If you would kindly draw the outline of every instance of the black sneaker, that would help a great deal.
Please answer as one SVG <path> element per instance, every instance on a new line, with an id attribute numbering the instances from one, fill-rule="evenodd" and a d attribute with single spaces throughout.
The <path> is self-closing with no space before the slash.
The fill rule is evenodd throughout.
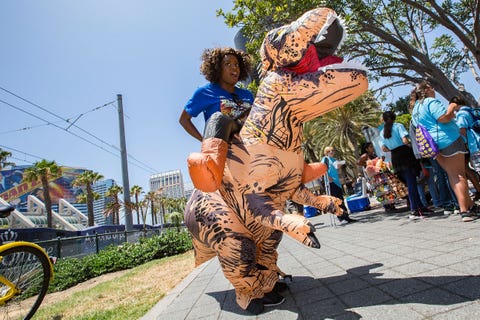
<path id="1" fill-rule="evenodd" d="M 469 222 L 473 221 L 478 218 L 477 214 L 470 212 L 461 212 L 461 217 L 463 222 Z"/>
<path id="2" fill-rule="evenodd" d="M 444 215 L 447 215 L 454 214 L 455 208 L 454 206 L 447 206 L 445 207 L 444 208 Z"/>
<path id="3" fill-rule="evenodd" d="M 246 311 L 254 315 L 257 315 L 264 311 L 264 304 L 262 303 L 262 299 L 253 299 L 248 306 L 247 305 Z"/>
<path id="4" fill-rule="evenodd" d="M 274 286 L 272 290 L 272 292 L 280 293 L 284 292 L 288 289 L 288 285 L 284 282 L 281 282 L 277 281 Z"/>
<path id="5" fill-rule="evenodd" d="M 409 219 L 411 220 L 415 220 L 420 219 L 424 217 L 424 214 L 423 214 L 421 209 L 416 209 L 418 210 L 411 211 L 410 216 L 409 214 Z"/>
<path id="6" fill-rule="evenodd" d="M 434 213 L 434 210 L 431 209 L 427 207 L 423 207 L 422 209 L 421 207 L 421 210 L 424 215 L 426 214 L 426 215 Z"/>
<path id="7" fill-rule="evenodd" d="M 470 212 L 478 216 L 480 216 L 480 206 L 479 206 L 475 204 L 473 204 L 472 208 L 469 209 L 469 213 Z"/>
<path id="8" fill-rule="evenodd" d="M 265 294 L 261 301 L 262 302 L 264 306 L 274 306 L 282 304 L 285 300 L 285 298 L 279 294 L 275 292 L 272 291 L 272 292 Z"/>

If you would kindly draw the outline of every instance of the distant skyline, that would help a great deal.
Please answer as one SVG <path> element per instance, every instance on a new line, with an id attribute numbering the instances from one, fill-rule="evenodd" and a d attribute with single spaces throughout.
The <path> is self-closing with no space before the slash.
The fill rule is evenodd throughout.
<path id="1" fill-rule="evenodd" d="M 188 135 L 177 122 L 183 107 L 196 88 L 206 83 L 199 70 L 201 53 L 207 48 L 222 46 L 234 46 L 234 38 L 238 30 L 227 27 L 222 18 L 216 17 L 216 9 L 230 10 L 234 2 L 217 0 L 201 1 L 186 0 L 168 1 L 142 0 L 91 0 L 73 1 L 51 0 L 5 0 L 0 2 L 0 38 L 2 42 L 0 84 L 0 148 L 13 153 L 12 161 L 20 165 L 30 164 L 41 159 L 54 160 L 60 165 L 90 169 L 122 185 L 118 127 L 117 94 L 122 94 L 125 117 L 126 143 L 130 160 L 128 168 L 130 186 L 139 185 L 148 192 L 150 175 L 180 169 L 186 184 L 190 182 L 186 162 L 187 154 L 200 150 L 200 143 Z M 410 93 L 408 88 L 396 88 L 384 105 Z M 203 130 L 203 117 L 193 119 L 199 129 Z M 473 93 L 471 82 L 465 81 L 466 88 Z"/>

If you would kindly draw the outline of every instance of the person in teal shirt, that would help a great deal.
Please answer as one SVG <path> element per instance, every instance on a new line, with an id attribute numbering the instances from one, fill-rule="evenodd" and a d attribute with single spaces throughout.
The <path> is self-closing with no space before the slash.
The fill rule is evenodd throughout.
<path id="1" fill-rule="evenodd" d="M 455 112 L 459 110 L 460 105 L 452 102 L 447 107 L 439 100 L 435 98 L 436 93 L 431 84 L 426 81 L 421 81 L 412 91 L 410 97 L 410 106 L 412 109 L 412 123 L 415 125 L 421 124 L 425 127 L 436 142 L 440 151 L 436 159 L 440 165 L 447 173 L 449 182 L 451 187 L 454 192 L 460 207 L 462 221 L 467 222 L 472 221 L 477 218 L 477 213 L 480 212 L 480 208 L 475 205 L 469 195 L 468 185 L 465 170 L 465 155 L 467 152 L 463 139 L 461 138 L 459 129 L 455 121 Z"/>
<path id="2" fill-rule="evenodd" d="M 335 157 L 335 150 L 332 146 L 327 146 L 324 150 L 324 156 L 321 161 L 322 163 L 326 164 L 328 168 L 327 173 L 329 179 L 330 195 L 340 199 L 342 202 L 340 206 L 344 212 L 343 215 L 338 217 L 341 222 L 346 222 L 350 223 L 358 221 L 349 217 L 348 210 L 344 203 L 343 191 L 342 187 L 338 173 L 338 167 L 344 164 L 346 161 L 338 161 Z"/>
<path id="3" fill-rule="evenodd" d="M 416 178 L 419 174 L 421 170 L 420 164 L 415 157 L 408 138 L 408 133 L 403 124 L 395 122 L 396 116 L 394 112 L 390 111 L 385 111 L 382 116 L 384 124 L 380 131 L 380 135 L 383 152 L 391 152 L 392 166 L 396 174 L 406 182 L 408 190 L 408 195 L 411 211 L 410 219 L 417 219 L 421 217 L 430 210 L 423 208 L 418 192 L 417 182 Z"/>
<path id="4" fill-rule="evenodd" d="M 470 168 L 471 155 L 480 152 L 480 134 L 473 130 L 474 123 L 474 119 L 469 110 L 471 107 L 467 106 L 464 100 L 458 96 L 454 96 L 449 101 L 459 104 L 461 107 L 456 113 L 455 117 L 456 123 L 460 129 L 460 133 L 467 147 L 468 152 L 465 156 L 465 167 L 467 179 L 471 181 L 476 191 L 474 198 L 474 202 L 480 199 L 480 182 L 476 172 Z M 473 168 L 478 167 L 478 163 L 472 163 Z M 475 162 L 479 162 L 477 158 Z"/>

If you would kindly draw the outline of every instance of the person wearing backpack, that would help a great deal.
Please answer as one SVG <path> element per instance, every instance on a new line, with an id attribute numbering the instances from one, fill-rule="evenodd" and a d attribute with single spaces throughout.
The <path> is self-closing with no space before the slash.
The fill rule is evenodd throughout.
<path id="1" fill-rule="evenodd" d="M 480 200 L 480 183 L 478 175 L 470 166 L 470 163 L 474 154 L 476 159 L 480 150 L 480 132 L 475 125 L 478 120 L 473 109 L 465 104 L 467 103 L 462 98 L 455 96 L 450 99 L 450 103 L 456 103 L 462 107 L 456 112 L 456 123 L 460 129 L 460 133 L 462 136 L 466 145 L 468 153 L 465 156 L 465 166 L 467 179 L 470 180 L 476 191 L 474 197 L 474 201 Z M 475 162 L 471 164 L 475 169 Z"/>
<path id="2" fill-rule="evenodd" d="M 455 112 L 459 110 L 460 106 L 456 103 L 451 103 L 446 106 L 439 100 L 435 98 L 436 93 L 431 84 L 426 81 L 422 81 L 415 86 L 410 95 L 410 106 L 412 108 L 412 123 L 417 127 L 419 123 L 427 130 L 438 146 L 439 152 L 436 159 L 442 168 L 447 172 L 449 183 L 458 201 L 461 213 L 462 221 L 467 222 L 472 221 L 477 218 L 477 214 L 480 210 L 474 203 L 469 195 L 468 187 L 465 170 L 465 155 L 467 151 L 458 127 L 455 122 Z"/>

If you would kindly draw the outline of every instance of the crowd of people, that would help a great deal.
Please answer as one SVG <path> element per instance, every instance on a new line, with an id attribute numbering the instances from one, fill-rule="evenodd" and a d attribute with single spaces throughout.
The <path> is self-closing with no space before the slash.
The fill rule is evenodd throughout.
<path id="1" fill-rule="evenodd" d="M 383 113 L 384 124 L 380 131 L 380 137 L 383 151 L 391 153 L 393 171 L 408 185 L 408 200 L 411 212 L 410 218 L 417 219 L 432 212 L 442 210 L 446 215 L 459 211 L 463 222 L 469 222 L 477 219 L 480 209 L 474 201 L 479 199 L 480 191 L 478 173 L 470 167 L 469 153 L 478 151 L 479 136 L 472 130 L 472 121 L 467 113 L 461 111 L 466 104 L 460 97 L 453 97 L 447 106 L 436 98 L 434 88 L 426 81 L 422 81 L 413 88 L 410 96 L 411 122 L 413 127 L 422 126 L 426 129 L 438 147 L 438 154 L 432 157 L 421 159 L 415 156 L 412 146 L 415 140 L 401 123 L 395 122 L 395 114 L 389 110 Z M 431 206 L 425 195 L 425 184 L 427 185 L 432 202 Z M 476 191 L 472 196 L 470 193 L 469 180 Z"/>

